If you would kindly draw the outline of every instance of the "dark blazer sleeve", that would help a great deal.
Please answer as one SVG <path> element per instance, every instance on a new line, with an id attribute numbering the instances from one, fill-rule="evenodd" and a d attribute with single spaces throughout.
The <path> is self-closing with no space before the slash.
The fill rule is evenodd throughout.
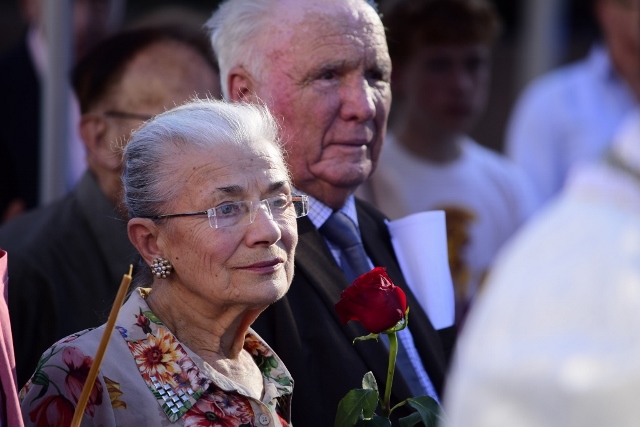
<path id="1" fill-rule="evenodd" d="M 384 385 L 388 360 L 387 350 L 382 343 L 372 340 L 354 343 L 353 338 L 369 334 L 357 321 L 342 326 L 333 306 L 339 300 L 341 291 L 349 285 L 346 278 L 337 264 L 323 238 L 307 217 L 298 219 L 299 242 L 296 251 L 294 278 L 290 289 L 286 296 L 263 312 L 252 327 L 272 346 L 291 372 L 295 384 L 292 405 L 292 424 L 323 427 L 333 425 L 338 402 L 352 389 L 361 387 L 362 378 L 366 372 L 372 371 L 379 383 Z M 437 389 L 441 390 L 444 377 L 445 356 L 437 334 L 424 314 L 414 316 L 412 307 L 412 332 L 426 369 Z M 390 262 L 392 276 L 401 277 L 389 242 L 377 246 L 370 255 L 375 263 Z M 401 375 L 396 370 L 392 398 L 396 403 L 410 396 L 410 390 Z M 370 222 L 375 223 L 374 219 L 364 218 L 363 234 L 372 235 L 380 231 L 380 225 L 371 226 Z M 378 239 L 367 238 L 369 245 L 377 245 Z"/>

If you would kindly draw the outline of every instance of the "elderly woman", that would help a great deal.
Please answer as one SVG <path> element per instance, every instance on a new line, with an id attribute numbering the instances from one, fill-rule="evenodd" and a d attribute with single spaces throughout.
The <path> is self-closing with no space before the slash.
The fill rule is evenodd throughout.
<path id="1" fill-rule="evenodd" d="M 136 132 L 124 150 L 125 170 L 123 177 L 126 204 L 130 217 L 128 235 L 147 266 L 135 272 L 134 281 L 141 284 L 120 310 L 105 358 L 85 411 L 82 425 L 109 426 L 148 426 L 173 425 L 198 426 L 288 426 L 293 383 L 285 366 L 266 343 L 249 328 L 260 313 L 287 292 L 293 275 L 293 255 L 297 241 L 296 218 L 308 213 L 307 196 L 294 196 L 278 138 L 277 126 L 265 107 L 198 100 L 155 117 Z M 83 331 L 59 341 L 43 354 L 35 373 L 21 392 L 23 416 L 27 425 L 68 425 L 105 327 Z"/>

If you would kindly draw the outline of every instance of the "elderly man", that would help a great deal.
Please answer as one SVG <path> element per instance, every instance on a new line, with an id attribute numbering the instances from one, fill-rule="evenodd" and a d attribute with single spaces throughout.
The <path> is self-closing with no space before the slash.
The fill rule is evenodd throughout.
<path id="1" fill-rule="evenodd" d="M 9 303 L 20 387 L 32 373 L 42 352 L 56 340 L 81 329 L 98 326 L 105 320 L 119 283 L 135 252 L 128 240 L 124 215 L 120 210 L 121 176 L 122 168 L 119 147 L 144 120 L 194 96 L 218 93 L 217 73 L 207 40 L 173 29 L 150 29 L 123 33 L 103 42 L 79 64 L 74 74 L 74 86 L 82 108 L 80 133 L 86 147 L 88 168 L 76 189 L 65 198 L 8 222 L 0 230 L 0 246 L 10 253 L 9 274 L 10 278 Z"/>
<path id="2" fill-rule="evenodd" d="M 383 27 L 374 7 L 362 0 L 229 0 L 221 5 L 208 24 L 221 71 L 222 90 L 227 100 L 264 102 L 281 121 L 289 164 L 296 189 L 310 196 L 310 216 L 298 220 L 299 242 L 296 254 L 294 282 L 287 296 L 267 310 L 253 326 L 281 356 L 294 378 L 296 397 L 293 404 L 293 422 L 307 426 L 325 426 L 333 424 L 338 402 L 350 389 L 360 387 L 363 374 L 372 371 L 380 384 L 385 384 L 388 353 L 383 343 L 372 341 L 352 343 L 355 337 L 368 334 L 359 324 L 341 325 L 333 306 L 353 277 L 374 265 L 386 267 L 393 281 L 406 291 L 411 309 L 409 329 L 401 338 L 405 362 L 397 364 L 401 372 L 394 378 L 393 399 L 397 402 L 415 394 L 430 394 L 436 398 L 441 391 L 447 358 L 440 338 L 407 286 L 394 254 L 383 214 L 353 198 L 354 191 L 373 173 L 381 149 L 391 100 L 390 81 L 391 66 Z M 366 260 L 359 267 L 343 250 L 337 235 L 352 235 Z"/>

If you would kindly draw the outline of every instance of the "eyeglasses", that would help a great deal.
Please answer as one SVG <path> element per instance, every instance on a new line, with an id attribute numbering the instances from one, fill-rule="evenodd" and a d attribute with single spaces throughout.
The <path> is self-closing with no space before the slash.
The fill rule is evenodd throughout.
<path id="1" fill-rule="evenodd" d="M 260 207 L 264 207 L 269 219 L 277 221 L 289 219 L 299 218 L 307 215 L 309 210 L 309 203 L 308 196 L 279 195 L 259 201 L 242 201 L 224 204 L 204 211 L 174 214 L 168 214 L 149 217 L 152 219 L 158 219 L 176 217 L 206 215 L 208 216 L 210 226 L 215 229 L 235 226 L 238 225 L 247 225 L 253 223 Z"/>
<path id="2" fill-rule="evenodd" d="M 103 113 L 105 116 L 117 118 L 130 119 L 136 120 L 147 121 L 153 118 L 155 116 L 150 115 L 135 113 L 126 112 L 114 110 L 110 110 Z"/>

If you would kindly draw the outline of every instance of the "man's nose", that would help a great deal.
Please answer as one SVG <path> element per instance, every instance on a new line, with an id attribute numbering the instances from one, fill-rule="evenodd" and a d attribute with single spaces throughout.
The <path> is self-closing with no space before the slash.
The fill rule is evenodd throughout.
<path id="1" fill-rule="evenodd" d="M 374 97 L 374 91 L 365 77 L 361 77 L 349 79 L 340 89 L 341 93 L 341 101 L 342 103 L 340 112 L 342 119 L 347 121 L 351 120 L 355 120 L 360 122 L 369 120 L 375 117 L 376 107 Z"/>

